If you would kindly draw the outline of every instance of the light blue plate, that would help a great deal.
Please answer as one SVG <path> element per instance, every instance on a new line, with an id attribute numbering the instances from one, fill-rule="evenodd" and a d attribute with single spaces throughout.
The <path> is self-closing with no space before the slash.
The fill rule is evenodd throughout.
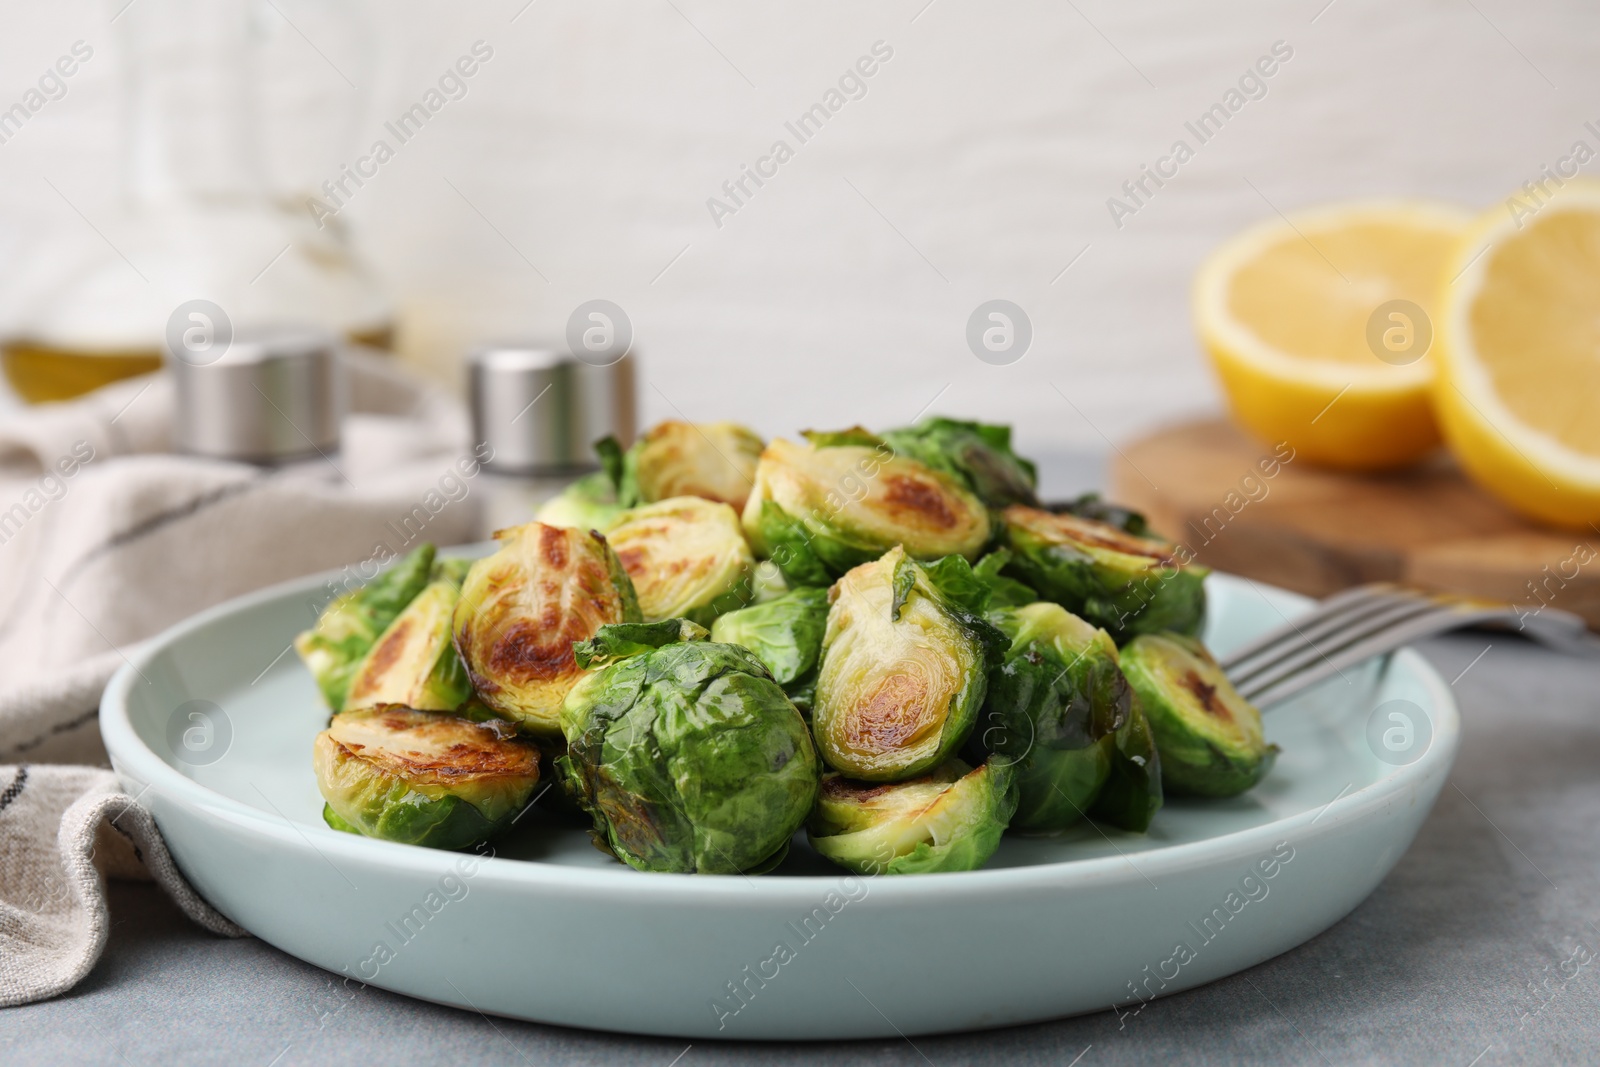
<path id="1" fill-rule="evenodd" d="M 111 681 L 100 711 L 105 744 L 127 789 L 152 811 L 185 875 L 216 908 L 281 950 L 359 982 L 468 1009 L 550 1023 L 692 1038 L 839 1039 L 997 1027 L 1128 1005 L 1211 981 L 1268 959 L 1313 937 L 1356 907 L 1396 863 L 1434 803 L 1458 748 L 1458 718 L 1447 685 L 1412 651 L 1330 682 L 1267 714 L 1267 735 L 1284 749 L 1271 775 L 1248 795 L 1225 802 L 1169 801 L 1146 837 L 1086 825 L 1057 838 L 1008 838 L 985 871 L 870 880 L 841 873 L 799 843 L 778 873 L 762 877 L 655 875 L 631 871 L 593 849 L 585 833 L 534 809 L 487 859 L 363 839 L 326 828 L 311 765 L 311 741 L 328 719 L 310 677 L 287 646 L 326 599 L 322 575 L 226 603 L 165 632 Z M 1220 654 L 1308 607 L 1304 597 L 1213 574 L 1206 641 Z M 1376 757 L 1393 708 L 1410 719 L 1412 762 L 1393 765 Z"/>

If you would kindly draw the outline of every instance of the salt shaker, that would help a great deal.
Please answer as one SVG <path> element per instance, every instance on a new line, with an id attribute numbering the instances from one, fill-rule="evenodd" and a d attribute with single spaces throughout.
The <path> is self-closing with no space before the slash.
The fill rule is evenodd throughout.
<path id="1" fill-rule="evenodd" d="M 525 343 L 484 344 L 468 354 L 468 392 L 475 442 L 483 456 L 481 532 L 485 538 L 495 530 L 532 521 L 538 508 L 577 478 L 599 468 L 592 443 L 610 434 L 626 448 L 635 433 L 635 393 L 633 357 L 629 356 L 602 366 L 578 359 L 557 348 Z"/>
<path id="2" fill-rule="evenodd" d="M 186 454 L 272 466 L 329 458 L 338 452 L 346 398 L 338 344 L 330 333 L 314 329 L 285 326 L 238 333 L 218 343 L 171 353 L 170 366 L 176 391 L 173 432 L 173 448 Z"/>

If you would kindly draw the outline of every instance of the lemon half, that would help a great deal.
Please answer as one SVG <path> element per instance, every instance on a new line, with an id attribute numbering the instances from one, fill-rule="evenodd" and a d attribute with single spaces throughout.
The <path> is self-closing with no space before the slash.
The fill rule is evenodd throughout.
<path id="1" fill-rule="evenodd" d="M 1473 219 L 1468 212 L 1432 202 L 1396 201 L 1333 206 L 1288 220 L 1279 218 L 1245 232 L 1216 250 L 1199 269 L 1193 311 L 1201 341 L 1213 359 L 1237 422 L 1267 443 L 1288 442 L 1299 457 L 1329 466 L 1360 470 L 1393 468 L 1416 461 L 1439 443 L 1439 432 L 1429 403 L 1435 364 L 1430 354 L 1444 275 Z"/>
<path id="2" fill-rule="evenodd" d="M 1600 523 L 1600 185 L 1573 183 L 1531 213 L 1498 206 L 1481 217 L 1461 247 L 1440 328 L 1436 408 L 1444 433 L 1461 466 L 1480 484 L 1523 514 L 1554 524 L 1584 528 Z"/>

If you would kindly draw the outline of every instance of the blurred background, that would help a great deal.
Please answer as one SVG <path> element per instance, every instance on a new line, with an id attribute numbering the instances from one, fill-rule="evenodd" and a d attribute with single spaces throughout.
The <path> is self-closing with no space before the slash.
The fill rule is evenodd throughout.
<path id="1" fill-rule="evenodd" d="M 668 417 L 741 419 L 769 437 L 812 425 L 906 423 L 928 407 L 1014 424 L 1023 453 L 1103 452 L 1154 426 L 1222 403 L 1195 339 L 1188 302 L 1195 268 L 1210 249 L 1245 225 L 1326 201 L 1395 194 L 1441 198 L 1477 210 L 1502 199 L 1565 151 L 1600 114 L 1593 50 L 1600 10 L 1575 1 L 1421 0 L 1401 8 L 1369 0 L 1128 5 L 1092 0 L 981 5 L 954 0 L 756 6 L 691 0 L 466 3 L 226 0 L 252 44 L 253 103 L 165 87 L 193 107 L 189 121 L 146 138 L 176 148 L 185 180 L 249 178 L 295 213 L 309 243 L 346 229 L 354 259 L 321 283 L 275 233 L 241 235 L 238 252 L 265 285 L 321 293 L 356 332 L 391 328 L 399 359 L 459 388 L 462 350 L 490 336 L 560 336 L 574 307 L 595 297 L 615 301 L 632 321 L 641 362 L 641 426 Z M 0 110 L 20 101 L 77 41 L 93 49 L 52 100 L 0 132 L 0 331 L 33 334 L 51 292 L 72 287 L 72 256 L 106 256 L 102 295 L 157 283 L 160 265 L 106 252 L 119 202 L 142 173 L 128 146 L 130 43 L 163 0 L 64 0 L 10 5 L 0 45 Z M 1141 205 L 1121 188 L 1180 140 L 1275 44 L 1281 61 L 1262 89 Z M 993 298 L 1020 305 L 1034 330 L 1027 355 L 1006 367 L 975 360 L 964 335 L 972 309 Z M 260 143 L 233 168 L 213 166 L 231 142 L 195 140 L 193 131 L 233 104 L 249 112 Z M 804 143 L 786 129 L 876 49 L 876 69 Z M 431 91 L 445 102 L 403 143 L 386 128 Z M 358 165 L 374 174 L 335 199 L 323 185 Z M 734 197 L 723 189 L 759 164 L 775 174 Z M 394 147 L 393 158 L 360 164 L 380 138 Z M 761 165 L 779 139 L 793 147 L 792 159 Z M 440 84 L 476 48 L 475 73 Z M 160 48 L 141 61 L 160 80 Z M 1113 218 L 1112 196 L 1137 209 Z"/>

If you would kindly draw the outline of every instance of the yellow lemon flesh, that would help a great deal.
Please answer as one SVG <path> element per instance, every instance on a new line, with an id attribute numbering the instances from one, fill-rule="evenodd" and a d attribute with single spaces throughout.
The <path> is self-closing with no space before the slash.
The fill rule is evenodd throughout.
<path id="1" fill-rule="evenodd" d="M 1392 468 L 1415 462 L 1440 442 L 1428 395 L 1435 372 L 1430 354 L 1444 274 L 1471 222 L 1469 215 L 1447 206 L 1415 202 L 1388 202 L 1331 207 L 1289 221 L 1278 219 L 1241 234 L 1214 252 L 1200 268 L 1193 299 L 1197 330 L 1216 367 L 1237 423 L 1268 443 L 1288 442 L 1298 457 L 1329 466 L 1360 471 Z"/>
<path id="2" fill-rule="evenodd" d="M 1436 409 L 1447 440 L 1462 466 L 1478 483 L 1521 513 L 1552 524 L 1581 528 L 1600 523 L 1600 186 L 1573 184 L 1540 206 L 1525 200 L 1517 212 L 1501 206 L 1485 214 L 1461 246 L 1440 328 Z"/>

